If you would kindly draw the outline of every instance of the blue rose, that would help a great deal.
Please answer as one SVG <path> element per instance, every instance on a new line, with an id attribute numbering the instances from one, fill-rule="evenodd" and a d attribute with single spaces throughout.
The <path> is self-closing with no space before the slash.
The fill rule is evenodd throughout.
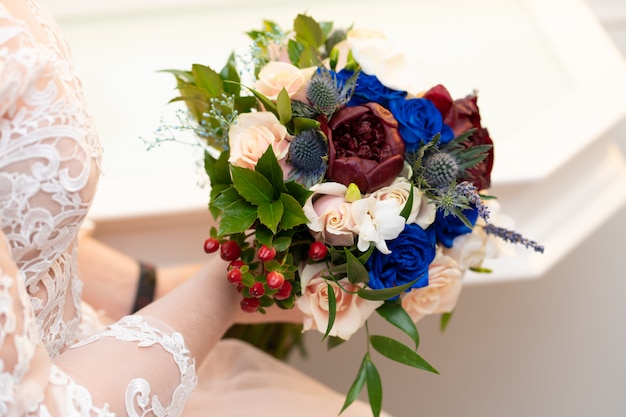
<path id="1" fill-rule="evenodd" d="M 391 288 L 409 283 L 419 278 L 410 288 L 419 288 L 428 285 L 428 268 L 436 256 L 435 241 L 435 235 L 433 230 L 425 230 L 415 224 L 406 224 L 404 231 L 395 239 L 386 242 L 391 253 L 386 255 L 375 249 L 365 265 L 369 271 L 369 288 L 377 289 Z"/>
<path id="2" fill-rule="evenodd" d="M 379 81 L 377 77 L 360 72 L 357 79 L 354 93 L 347 106 L 353 106 L 365 104 L 369 102 L 374 102 L 386 108 L 391 100 L 402 99 L 406 97 L 407 93 L 403 91 L 394 90 L 386 87 Z M 337 78 L 341 86 L 353 75 L 353 71 L 344 70 L 337 72 Z"/>
<path id="3" fill-rule="evenodd" d="M 448 248 L 452 247 L 454 238 L 460 235 L 469 233 L 473 230 L 467 226 L 456 216 L 452 214 L 444 215 L 444 210 L 439 209 L 436 214 L 436 218 L 433 224 L 427 229 L 434 231 L 437 241 L 439 242 Z M 463 210 L 463 213 L 472 225 L 475 225 L 478 215 L 478 209 L 476 208 Z"/>
<path id="4" fill-rule="evenodd" d="M 429 142 L 437 133 L 441 133 L 440 144 L 444 144 L 449 142 L 454 138 L 454 134 L 451 128 L 443 123 L 443 120 L 440 112 L 430 100 L 419 98 L 404 100 L 393 100 L 389 102 L 389 109 L 399 124 L 399 131 L 405 142 L 407 151 L 413 151 L 418 149 L 422 145 Z"/>

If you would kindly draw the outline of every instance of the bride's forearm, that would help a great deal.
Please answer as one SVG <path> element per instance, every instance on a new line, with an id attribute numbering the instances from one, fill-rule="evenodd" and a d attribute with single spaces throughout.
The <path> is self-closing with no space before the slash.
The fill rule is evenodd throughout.
<path id="1" fill-rule="evenodd" d="M 206 264 L 187 280 L 171 291 L 165 296 L 155 301 L 138 312 L 142 316 L 153 317 L 165 323 L 178 332 L 182 334 L 193 356 L 197 358 L 203 358 L 208 354 L 230 326 L 237 320 L 239 312 L 238 300 L 240 296 L 226 279 L 226 262 L 214 254 Z"/>

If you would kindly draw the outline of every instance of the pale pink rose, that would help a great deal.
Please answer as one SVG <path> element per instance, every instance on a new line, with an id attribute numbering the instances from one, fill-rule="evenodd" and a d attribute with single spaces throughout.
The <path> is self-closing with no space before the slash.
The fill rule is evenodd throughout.
<path id="1" fill-rule="evenodd" d="M 283 87 L 291 99 L 306 102 L 306 91 L 307 85 L 315 70 L 315 67 L 301 69 L 287 62 L 272 61 L 266 64 L 260 71 L 255 86 L 256 90 L 271 100 L 276 100 Z"/>
<path id="2" fill-rule="evenodd" d="M 281 43 L 270 43 L 267 47 L 270 62 L 271 61 L 291 63 L 288 53 L 288 49 L 286 45 Z"/>
<path id="3" fill-rule="evenodd" d="M 429 204 L 429 200 L 420 192 L 418 188 L 413 186 L 407 179 L 398 176 L 391 185 L 381 188 L 370 194 L 370 196 L 379 200 L 391 200 L 397 202 L 398 214 L 403 210 L 408 200 L 410 192 L 413 187 L 413 195 L 412 208 L 406 223 L 414 223 L 425 229 L 434 222 L 436 215 L 436 208 L 434 204 Z"/>
<path id="4" fill-rule="evenodd" d="M 437 314 L 452 312 L 455 307 L 462 288 L 462 282 L 463 272 L 458 266 L 455 260 L 438 250 L 435 258 L 429 267 L 429 284 L 425 287 L 414 289 L 402 296 L 402 305 L 414 322 L 417 322 L 426 315 Z"/>
<path id="5" fill-rule="evenodd" d="M 350 283 L 346 277 L 338 281 L 345 291 L 333 281 L 324 279 L 322 275 L 327 268 L 324 263 L 317 264 L 308 264 L 301 269 L 300 276 L 302 288 L 302 296 L 296 300 L 296 305 L 304 313 L 303 326 L 303 331 L 316 329 L 324 334 L 328 325 L 329 316 L 328 283 L 334 291 L 336 302 L 336 313 L 334 323 L 329 335 L 334 336 L 347 340 L 360 329 L 369 317 L 383 302 L 366 300 L 351 292 L 356 292 L 360 287 Z"/>
<path id="6" fill-rule="evenodd" d="M 305 214 L 309 220 L 307 226 L 316 240 L 320 240 L 329 245 L 346 246 L 350 246 L 354 244 L 354 240 L 355 234 L 353 230 L 355 226 L 351 210 L 351 204 L 345 201 L 345 196 L 348 188 L 342 184 L 331 182 L 326 182 L 315 185 L 311 189 L 314 193 L 307 201 L 303 208 Z"/>
<path id="7" fill-rule="evenodd" d="M 287 130 L 278 120 L 274 114 L 270 112 L 252 112 L 240 114 L 235 122 L 229 129 L 229 144 L 230 152 L 229 163 L 235 166 L 251 169 L 254 169 L 258 160 L 270 146 L 279 162 L 283 160 L 287 157 L 289 146 L 289 138 Z"/>

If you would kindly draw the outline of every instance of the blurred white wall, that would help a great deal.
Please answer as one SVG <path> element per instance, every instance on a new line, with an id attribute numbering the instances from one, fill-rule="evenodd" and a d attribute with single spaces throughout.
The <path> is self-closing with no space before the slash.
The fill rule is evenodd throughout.
<path id="1" fill-rule="evenodd" d="M 396 416 L 463 417 L 621 417 L 626 416 L 626 208 L 622 208 L 584 242 L 544 276 L 537 280 L 465 288 L 452 321 L 444 334 L 439 333 L 436 317 L 420 322 L 421 353 L 442 375 L 414 372 L 393 364 L 385 365 L 381 371 L 385 389 L 384 405 Z M 353 375 L 340 364 L 349 362 L 352 370 L 358 365 L 359 354 L 353 355 L 342 347 L 329 356 L 321 346 L 309 343 L 317 348 L 310 354 L 315 359 L 296 364 L 339 390 L 349 388 Z M 626 54 L 626 3 L 621 0 L 588 0 L 622 53 Z M 617 138 L 622 151 L 626 153 L 626 120 L 609 134 Z M 327 370 L 337 369 L 330 377 Z"/>
<path id="2" fill-rule="evenodd" d="M 552 417 L 556 416 L 583 417 L 626 417 L 626 208 L 622 208 L 564 259 L 539 279 L 498 284 L 470 286 L 466 288 L 447 331 L 441 335 L 436 319 L 425 319 L 419 326 L 422 339 L 421 354 L 442 373 L 438 376 L 397 366 L 379 357 L 375 358 L 384 380 L 384 407 L 397 417 L 419 416 L 442 417 Z M 340 391 L 348 390 L 362 353 L 358 334 L 355 341 L 328 354 L 316 342 L 318 335 L 308 335 L 310 358 L 302 361 L 297 355 L 291 359 L 295 365 Z M 179 224 L 174 221 L 138 236 L 127 233 L 128 229 L 123 222 L 98 232 L 99 237 L 142 258 L 168 259 L 167 248 L 161 253 L 148 252 L 140 243 L 145 239 L 162 238 L 175 230 L 179 240 L 170 243 L 194 259 L 198 241 L 180 239 L 181 235 L 201 237 L 204 232 L 189 226 L 189 221 Z M 626 54 L 626 8 L 623 0 L 588 0 L 620 49 Z M 117 118 L 133 117 L 133 103 L 119 103 L 119 107 L 100 108 L 96 104 L 94 112 L 106 112 Z M 167 67 L 167 56 L 156 57 L 174 51 L 143 51 L 153 68 Z M 626 122 L 606 134 L 615 138 L 626 153 Z M 129 97 L 133 94 L 132 79 L 142 74 L 119 74 L 118 79 L 128 83 Z M 116 72 L 115 62 L 106 67 L 93 70 Z M 157 83 L 164 83 L 164 77 L 145 73 Z M 134 54 L 119 44 L 122 54 Z M 89 33 L 89 21 L 83 23 L 85 33 Z M 199 223 L 207 219 L 202 215 L 196 215 Z M 131 220 L 136 228 L 138 223 L 150 220 Z M 110 127 L 100 126 L 105 135 Z M 124 148 L 107 151 L 124 153 Z M 358 348 L 356 353 L 350 351 L 351 346 Z M 219 53 L 219 63 L 225 54 Z"/>

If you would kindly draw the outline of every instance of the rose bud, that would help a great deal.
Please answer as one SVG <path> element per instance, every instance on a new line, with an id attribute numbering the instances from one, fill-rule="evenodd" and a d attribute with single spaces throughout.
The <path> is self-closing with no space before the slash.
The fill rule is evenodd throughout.
<path id="1" fill-rule="evenodd" d="M 481 118 L 477 102 L 477 96 L 473 94 L 461 99 L 453 100 L 447 89 L 441 85 L 437 85 L 426 92 L 423 97 L 433 102 L 441 113 L 445 124 L 452 128 L 456 137 L 466 132 L 471 129 L 477 129 L 464 143 L 464 146 L 469 147 L 484 145 L 493 145 L 487 129 L 481 126 Z M 466 180 L 474 183 L 478 190 L 483 190 L 490 187 L 490 176 L 493 165 L 494 155 L 493 146 L 488 152 L 486 157 L 474 167 L 467 170 L 469 174 L 469 178 L 459 178 L 459 182 Z"/>
<path id="2" fill-rule="evenodd" d="M 404 161 L 405 145 L 398 131 L 398 124 L 392 114 L 385 108 L 375 103 L 369 103 L 362 105 L 343 108 L 336 112 L 326 125 L 322 120 L 321 127 L 329 140 L 329 165 L 327 173 L 327 180 L 340 183 L 348 186 L 352 183 L 356 184 L 363 193 L 369 193 L 383 186 L 390 185 L 402 170 Z"/>

